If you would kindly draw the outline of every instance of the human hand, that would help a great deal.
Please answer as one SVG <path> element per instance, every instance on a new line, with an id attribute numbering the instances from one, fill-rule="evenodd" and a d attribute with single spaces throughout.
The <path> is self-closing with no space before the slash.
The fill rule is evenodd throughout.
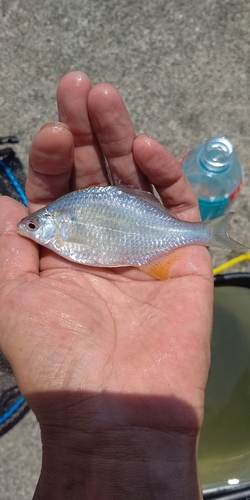
<path id="1" fill-rule="evenodd" d="M 0 270 L 1 280 L 0 347 L 10 362 L 21 390 L 36 415 L 41 426 L 44 451 L 43 468 L 35 499 L 44 498 L 53 485 L 53 498 L 130 498 L 200 498 L 196 467 L 196 447 L 203 416 L 204 391 L 208 374 L 213 282 L 209 254 L 205 248 L 192 246 L 175 250 L 176 259 L 170 270 L 170 280 L 161 283 L 134 269 L 90 269 L 72 264 L 44 248 L 39 249 L 35 243 L 17 234 L 16 223 L 27 214 L 26 208 L 3 196 L 0 200 Z M 58 106 L 60 123 L 47 125 L 35 136 L 31 149 L 26 191 L 31 213 L 68 191 L 109 182 L 102 158 L 106 156 L 114 182 L 146 190 L 153 183 L 164 203 L 174 215 L 189 221 L 198 220 L 198 209 L 195 197 L 176 160 L 165 148 L 147 136 L 136 136 L 129 116 L 118 92 L 108 84 L 91 85 L 87 76 L 78 71 L 65 76 L 58 86 Z"/>

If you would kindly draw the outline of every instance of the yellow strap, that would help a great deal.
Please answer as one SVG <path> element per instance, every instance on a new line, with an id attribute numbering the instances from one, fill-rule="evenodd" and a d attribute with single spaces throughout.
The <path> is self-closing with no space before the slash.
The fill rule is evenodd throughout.
<path id="1" fill-rule="evenodd" d="M 242 254 L 239 256 L 230 260 L 219 266 L 213 269 L 213 274 L 216 275 L 225 270 L 245 260 L 250 260 L 250 253 L 245 253 L 247 254 Z"/>

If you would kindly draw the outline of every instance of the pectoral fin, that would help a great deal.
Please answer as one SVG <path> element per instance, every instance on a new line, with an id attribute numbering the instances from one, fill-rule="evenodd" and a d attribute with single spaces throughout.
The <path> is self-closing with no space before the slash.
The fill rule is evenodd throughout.
<path id="1" fill-rule="evenodd" d="M 178 258 L 176 255 L 169 256 L 168 254 L 163 254 L 151 260 L 145 264 L 138 266 L 139 269 L 145 273 L 159 280 L 165 280 L 169 279 L 169 271 L 172 266 L 174 263 Z"/>

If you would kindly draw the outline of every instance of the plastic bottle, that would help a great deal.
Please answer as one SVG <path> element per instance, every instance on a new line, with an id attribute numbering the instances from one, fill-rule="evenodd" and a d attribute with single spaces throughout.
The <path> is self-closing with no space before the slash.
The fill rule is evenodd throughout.
<path id="1" fill-rule="evenodd" d="M 231 202 L 239 192 L 241 188 L 243 180 L 243 171 L 240 162 L 235 154 L 232 143 L 225 137 L 212 137 L 203 144 L 198 145 L 185 156 L 182 161 L 182 167 L 185 174 L 192 186 L 198 198 L 200 211 L 202 220 L 212 219 L 222 215 L 227 211 Z"/>

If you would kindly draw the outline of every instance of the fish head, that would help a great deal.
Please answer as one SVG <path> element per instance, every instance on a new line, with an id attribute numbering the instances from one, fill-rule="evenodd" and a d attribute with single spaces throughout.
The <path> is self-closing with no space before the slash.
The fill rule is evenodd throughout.
<path id="1" fill-rule="evenodd" d="M 48 244 L 53 238 L 56 233 L 56 223 L 54 217 L 49 213 L 45 211 L 38 211 L 22 219 L 17 225 L 17 232 L 23 236 L 27 237 L 33 240 L 42 245 Z"/>

